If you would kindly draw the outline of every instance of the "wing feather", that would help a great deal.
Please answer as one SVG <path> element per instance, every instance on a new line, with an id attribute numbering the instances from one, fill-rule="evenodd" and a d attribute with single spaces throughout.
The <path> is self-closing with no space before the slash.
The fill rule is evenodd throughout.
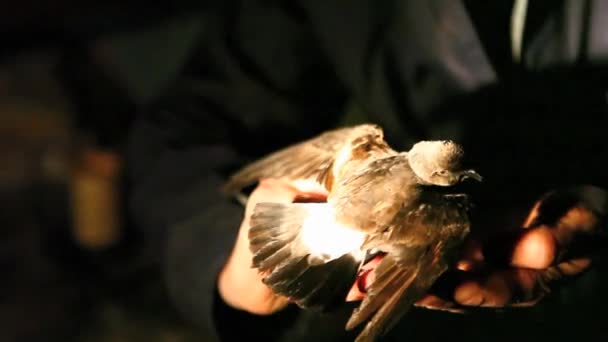
<path id="1" fill-rule="evenodd" d="M 372 234 L 384 231 L 403 207 L 404 203 L 409 203 L 418 196 L 418 192 L 415 188 L 416 181 L 407 159 L 407 154 L 402 152 L 373 161 L 365 168 L 344 178 L 334 189 L 328 199 L 334 206 L 341 209 L 338 219 L 343 224 L 361 229 L 367 233 Z"/>
<path id="2" fill-rule="evenodd" d="M 383 136 L 383 131 L 379 126 L 371 124 L 363 124 L 356 126 L 341 128 L 325 132 L 308 140 L 294 144 L 270 154 L 244 167 L 231 176 L 224 186 L 223 191 L 228 194 L 234 194 L 246 187 L 251 185 L 264 178 L 281 178 L 291 180 L 312 179 L 323 185 L 329 190 L 333 179 L 332 167 L 341 149 L 358 137 L 368 138 Z"/>
<path id="3" fill-rule="evenodd" d="M 360 261 L 348 253 L 337 256 L 333 259 L 316 254 L 307 245 L 302 234 L 302 228 L 313 207 L 319 210 L 327 210 L 327 204 L 321 203 L 258 203 L 251 218 L 251 227 L 248 233 L 250 250 L 253 256 L 252 261 L 252 266 L 264 274 L 262 281 L 277 294 L 285 296 L 301 307 L 327 310 L 343 302 L 355 279 Z"/>
<path id="4" fill-rule="evenodd" d="M 356 341 L 372 341 L 385 333 L 405 315 L 415 302 L 422 297 L 455 260 L 458 250 L 469 231 L 468 207 L 458 198 L 439 196 L 432 201 L 428 198 L 423 202 L 419 202 L 414 206 L 401 210 L 387 230 L 370 238 L 363 248 L 375 247 L 387 253 L 374 271 L 375 279 L 369 289 L 366 297 L 352 314 L 347 324 L 347 329 L 352 329 L 367 320 L 365 327 L 359 335 Z"/>

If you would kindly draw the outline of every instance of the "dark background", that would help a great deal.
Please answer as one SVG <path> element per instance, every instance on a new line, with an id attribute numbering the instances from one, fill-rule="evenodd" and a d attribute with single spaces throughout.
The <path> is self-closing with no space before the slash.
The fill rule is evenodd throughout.
<path id="1" fill-rule="evenodd" d="M 0 290 L 0 341 L 180 341 L 205 340 L 204 336 L 182 320 L 168 301 L 160 276 L 148 260 L 124 213 L 122 178 L 122 153 L 130 122 L 140 107 L 159 92 L 174 75 L 188 52 L 199 29 L 198 11 L 204 9 L 204 2 L 171 1 L 157 2 L 152 6 L 143 1 L 10 1 L 0 5 L 0 194 Z"/>
<path id="2" fill-rule="evenodd" d="M 148 2 L 140 1 L 81 1 L 23 1 L 0 5 L 0 196 L 2 202 L 0 237 L 0 341 L 178 341 L 205 340 L 204 336 L 180 317 L 169 302 L 159 275 L 124 213 L 124 189 L 122 185 L 123 150 L 130 123 L 140 108 L 160 93 L 175 75 L 191 50 L 201 26 L 198 13 L 209 6 L 203 2 L 183 1 Z M 571 334 L 562 334 L 561 339 L 607 340 L 608 332 L 600 323 L 607 296 L 599 292 L 595 298 L 568 297 L 568 290 L 543 309 L 572 326 Z M 489 319 L 483 316 L 467 321 L 472 331 L 478 330 L 481 337 L 489 333 L 521 331 L 525 336 L 526 326 L 513 327 L 509 324 L 511 315 L 529 315 L 528 325 L 546 324 L 548 332 L 553 328 L 546 321 L 536 321 L 540 311 L 534 309 L 525 313 L 509 313 Z M 425 329 L 436 329 L 432 313 L 416 312 L 418 325 L 405 332 L 404 336 L 424 335 Z M 564 300 L 581 304 L 586 316 L 564 309 Z M 479 95 L 479 100 L 499 102 L 495 90 L 489 89 Z M 582 288 L 597 281 L 597 274 L 591 274 L 576 285 Z M 595 313 L 596 322 L 588 321 L 589 313 Z M 445 322 L 445 335 L 449 337 L 449 322 Z M 488 340 L 501 340 L 501 336 L 487 336 Z"/>

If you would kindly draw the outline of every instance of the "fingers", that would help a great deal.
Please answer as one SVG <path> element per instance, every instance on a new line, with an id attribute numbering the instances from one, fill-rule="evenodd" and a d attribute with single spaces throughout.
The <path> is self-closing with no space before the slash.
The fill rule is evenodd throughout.
<path id="1" fill-rule="evenodd" d="M 249 204 L 255 204 L 263 201 L 267 201 L 281 203 L 288 203 L 297 200 L 305 201 L 308 200 L 314 200 L 321 201 L 326 199 L 328 193 L 323 188 L 315 187 L 306 183 L 291 183 L 283 180 L 273 179 L 265 179 L 260 181 L 258 185 L 249 198 Z"/>
<path id="2" fill-rule="evenodd" d="M 461 314 L 466 312 L 466 310 L 463 306 L 459 305 L 453 301 L 447 300 L 440 297 L 432 294 L 428 294 L 416 302 L 414 306 L 420 307 L 432 310 L 447 311 L 453 313 L 457 313 Z"/>
<path id="3" fill-rule="evenodd" d="M 442 277 L 429 295 L 418 302 L 418 306 L 434 309 L 458 312 L 463 311 L 457 305 L 499 307 L 515 303 L 528 302 L 539 299 L 541 271 L 550 266 L 554 258 L 555 244 L 552 233 L 546 228 L 538 228 L 525 231 L 520 235 L 514 249 L 511 253 L 511 263 L 517 267 L 488 273 L 478 272 L 486 267 L 481 250 L 482 246 L 478 240 L 471 240 L 466 243 L 462 259 L 457 266 L 459 270 Z M 347 296 L 347 301 L 356 301 L 365 298 L 365 290 L 374 280 L 374 273 L 370 271 L 380 262 L 381 258 L 377 257 L 363 266 L 358 278 Z M 571 273 L 576 269 L 573 265 L 565 266 Z"/>
<path id="4" fill-rule="evenodd" d="M 315 181 L 309 180 L 298 180 L 291 182 L 291 185 L 300 192 L 306 194 L 310 194 L 323 195 L 326 197 L 328 193 L 327 189 L 322 185 Z"/>
<path id="5" fill-rule="evenodd" d="M 548 227 L 542 226 L 537 228 L 513 232 L 493 236 L 483 243 L 479 240 L 475 239 L 470 239 L 466 242 L 458 262 L 456 268 L 462 271 L 474 271 L 492 266 L 505 267 L 513 267 L 537 269 L 544 269 L 552 265 L 555 262 L 558 246 L 557 242 L 553 233 Z"/>
<path id="6" fill-rule="evenodd" d="M 266 179 L 261 181 L 251 194 L 248 204 L 256 204 L 265 201 L 270 201 L 280 203 L 287 203 L 292 202 L 294 198 L 298 195 L 297 189 L 284 181 L 272 179 Z"/>
<path id="7" fill-rule="evenodd" d="M 548 286 L 553 282 L 562 278 L 576 275 L 588 268 L 591 264 L 591 259 L 586 258 L 572 259 L 544 269 L 510 268 L 477 273 L 456 271 L 446 275 L 434 287 L 432 293 L 438 295 L 443 302 L 440 307 L 454 308 L 458 309 L 458 306 L 473 307 L 486 307 L 493 308 L 530 306 L 535 304 L 551 291 Z"/>
<path id="8" fill-rule="evenodd" d="M 477 239 L 471 239 L 466 239 L 460 259 L 457 263 L 456 268 L 462 271 L 472 271 L 483 267 L 484 263 L 483 249 L 481 242 Z"/>
<path id="9" fill-rule="evenodd" d="M 544 195 L 536 204 L 529 217 L 526 221 L 526 227 L 534 226 L 537 222 L 549 224 L 557 222 L 566 213 L 571 209 L 577 207 L 581 207 L 586 209 L 598 217 L 605 217 L 608 213 L 608 194 L 605 190 L 598 187 L 597 186 L 575 186 L 550 192 Z"/>
<path id="10" fill-rule="evenodd" d="M 462 313 L 468 308 L 473 307 L 495 308 L 531 306 L 541 300 L 549 291 L 548 284 L 565 276 L 572 276 L 585 270 L 590 264 L 590 259 L 573 259 L 545 269 L 513 268 L 493 270 L 486 272 L 454 271 L 448 273 L 441 277 L 428 294 L 416 302 L 416 306 L 423 307 L 428 309 Z M 366 290 L 374 280 L 374 273 L 370 272 L 379 262 L 382 258 L 378 257 L 362 267 L 360 274 L 347 296 L 346 301 L 355 301 L 362 300 L 366 295 Z"/>
<path id="11" fill-rule="evenodd" d="M 532 306 L 536 304 L 550 292 L 549 283 L 567 276 L 572 276 L 581 272 L 590 266 L 591 259 L 575 259 L 542 270 L 538 270 L 517 268 L 495 271 L 485 275 L 478 275 L 464 274 L 461 280 L 455 287 L 453 291 L 453 298 L 457 304 L 469 307 L 486 307 L 491 308 Z"/>
<path id="12" fill-rule="evenodd" d="M 465 312 L 467 307 L 497 307 L 531 305 L 541 299 L 547 292 L 542 275 L 542 271 L 523 269 L 510 269 L 506 270 L 494 271 L 487 274 L 479 274 L 470 272 L 456 271 L 444 275 L 433 287 L 429 293 L 417 301 L 415 305 L 429 309 L 461 313 Z M 373 281 L 373 272 L 370 272 L 381 259 L 377 258 L 364 266 L 359 276 L 347 296 L 346 301 L 355 301 L 362 300 L 366 295 L 365 290 Z"/>
<path id="13" fill-rule="evenodd" d="M 326 200 L 326 193 L 320 192 L 322 190 L 314 188 L 311 186 L 304 186 L 277 179 L 265 179 L 260 181 L 257 187 L 252 192 L 247 201 L 247 204 L 245 212 L 245 217 L 250 217 L 251 214 L 257 203 L 263 202 L 284 203 L 314 201 L 318 202 Z"/>
<path id="14" fill-rule="evenodd" d="M 608 230 L 605 226 L 608 200 L 605 191 L 594 187 L 578 187 L 548 194 L 535 205 L 523 225 L 523 229 L 496 236 L 486 241 L 471 239 L 464 246 L 461 259 L 457 264 L 457 270 L 448 273 L 441 278 L 426 296 L 420 299 L 415 305 L 425 308 L 455 312 L 462 312 L 471 307 L 485 307 L 489 308 L 518 307 L 536 305 L 549 291 L 548 285 L 561 278 L 577 275 L 590 267 L 594 250 L 600 250 L 607 245 L 606 237 Z M 373 272 L 364 273 L 368 268 L 364 267 L 362 273 L 348 295 L 347 301 L 360 300 L 365 297 L 365 290 L 373 280 Z"/>
<path id="15" fill-rule="evenodd" d="M 514 267 L 535 269 L 538 270 L 545 269 L 554 263 L 556 256 L 558 246 L 553 232 L 546 226 L 528 230 L 519 235 L 517 240 L 513 247 L 512 253 L 510 257 L 510 266 Z"/>
<path id="16" fill-rule="evenodd" d="M 537 204 L 524 224 L 525 229 L 493 237 L 484 243 L 483 254 L 484 260 L 490 264 L 542 270 L 568 260 L 590 256 L 607 244 L 605 235 L 606 227 L 603 227 L 602 218 L 597 211 L 584 203 L 575 201 L 570 198 L 547 198 L 548 203 Z"/>
<path id="17" fill-rule="evenodd" d="M 264 275 L 259 273 L 257 269 L 251 267 L 252 254 L 249 248 L 248 234 L 250 217 L 256 204 L 262 202 L 288 203 L 292 202 L 299 196 L 311 197 L 307 194 L 304 194 L 287 182 L 269 179 L 261 181 L 249 197 L 245 211 L 245 218 L 242 223 L 235 245 L 218 278 L 218 289 L 224 301 L 233 307 L 259 315 L 271 314 L 285 307 L 288 302 L 287 298 L 275 295 L 262 281 Z"/>
<path id="18" fill-rule="evenodd" d="M 509 269 L 491 272 L 487 275 L 477 276 L 465 275 L 463 280 L 454 288 L 453 297 L 456 303 L 466 306 L 481 307 L 492 307 L 494 308 L 539 301 L 546 293 L 546 289 L 540 279 L 540 271 L 525 269 Z"/>
<path id="19" fill-rule="evenodd" d="M 555 238 L 557 247 L 555 264 L 570 258 L 575 258 L 592 254 L 594 249 L 604 244 L 608 231 L 606 224 L 606 216 L 608 209 L 608 193 L 600 188 L 592 186 L 574 186 L 549 193 L 542 198 L 532 211 L 525 227 L 547 226 Z"/>
<path id="20" fill-rule="evenodd" d="M 502 270 L 494 270 L 483 273 L 475 273 L 459 271 L 454 271 L 444 274 L 433 287 L 427 296 L 420 300 L 416 305 L 434 309 L 455 312 L 465 312 L 475 307 L 492 308 L 500 308 L 514 306 L 532 305 L 544 297 L 549 292 L 543 277 L 543 271 L 511 268 Z"/>
<path id="21" fill-rule="evenodd" d="M 592 262 L 592 252 L 606 246 L 606 230 L 604 226 L 607 203 L 606 194 L 603 190 L 592 187 L 580 187 L 552 193 L 543 198 L 536 204 L 523 224 L 524 229 L 494 237 L 484 242 L 473 240 L 467 243 L 456 271 L 450 273 L 440 279 L 429 295 L 419 301 L 417 305 L 434 309 L 460 310 L 473 307 L 497 308 L 530 306 L 534 305 L 549 293 L 549 285 L 557 280 L 579 274 L 589 268 Z M 492 268 L 500 265 L 501 269 Z"/>
<path id="22" fill-rule="evenodd" d="M 536 304 L 540 300 L 549 292 L 547 287 L 549 283 L 565 276 L 573 276 L 585 270 L 590 264 L 590 258 L 568 259 L 563 261 L 559 257 L 562 247 L 555 235 L 559 233 L 559 228 L 542 225 L 535 228 L 522 230 L 508 235 L 497 237 L 483 246 L 483 252 L 481 256 L 479 250 L 482 246 L 478 243 L 472 243 L 473 249 L 464 254 L 463 259 L 459 264 L 459 270 L 473 271 L 485 268 L 492 270 L 487 273 L 481 275 L 470 272 L 463 274 L 460 280 L 454 285 L 452 297 L 456 303 L 463 306 L 484 307 L 527 306 Z M 489 265 L 507 266 L 505 269 L 492 269 Z M 573 219 L 558 227 L 566 226 L 574 222 Z M 477 265 L 477 268 L 464 267 L 460 265 Z M 578 218 L 584 216 L 576 214 Z M 584 222 L 589 222 L 586 217 Z"/>
<path id="23" fill-rule="evenodd" d="M 573 207 L 564 214 L 552 225 L 541 225 L 534 228 L 515 233 L 511 239 L 507 238 L 502 241 L 507 244 L 501 247 L 494 243 L 495 252 L 490 251 L 492 244 L 488 244 L 484 251 L 484 255 L 494 255 L 494 261 L 508 260 L 510 266 L 536 269 L 541 270 L 571 259 L 590 256 L 606 242 L 602 237 L 595 233 L 599 228 L 599 218 L 589 209 L 582 207 Z"/>

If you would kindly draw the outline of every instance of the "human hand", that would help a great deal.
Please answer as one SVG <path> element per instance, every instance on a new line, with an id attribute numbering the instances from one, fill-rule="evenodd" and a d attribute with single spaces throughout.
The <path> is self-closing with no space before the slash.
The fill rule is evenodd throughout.
<path id="1" fill-rule="evenodd" d="M 322 189 L 316 188 L 312 189 L 301 184 L 293 184 L 278 180 L 267 179 L 260 182 L 248 199 L 243 220 L 232 252 L 220 273 L 218 279 L 218 288 L 220 296 L 229 305 L 237 309 L 260 315 L 267 315 L 272 314 L 286 307 L 289 302 L 287 298 L 274 294 L 270 288 L 262 282 L 263 276 L 255 269 L 251 267 L 252 254 L 249 248 L 248 234 L 250 217 L 256 204 L 260 202 L 289 203 L 297 201 L 325 201 L 326 195 Z"/>
<path id="2" fill-rule="evenodd" d="M 501 308 L 536 305 L 560 280 L 576 276 L 590 267 L 597 253 L 608 246 L 608 227 L 606 227 L 606 215 L 608 195 L 604 190 L 589 185 L 551 192 L 541 198 L 531 210 L 521 229 L 483 241 L 471 239 L 466 244 L 462 258 L 457 266 L 458 271 L 448 273 L 440 279 L 431 292 L 417 302 L 417 306 L 433 309 L 462 312 L 473 307 Z M 363 289 L 373 282 L 373 272 L 362 273 L 367 275 L 366 279 L 360 279 L 358 286 L 354 286 L 348 296 L 348 300 L 361 300 L 365 295 Z M 373 268 L 381 259 L 377 258 L 365 265 L 365 269 Z"/>

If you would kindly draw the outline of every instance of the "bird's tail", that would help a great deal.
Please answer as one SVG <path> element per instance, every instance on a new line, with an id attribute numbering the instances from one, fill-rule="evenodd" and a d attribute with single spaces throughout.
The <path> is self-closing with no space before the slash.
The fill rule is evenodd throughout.
<path id="1" fill-rule="evenodd" d="M 330 225 L 329 205 L 325 203 L 293 203 L 289 204 L 273 203 L 258 203 L 252 215 L 249 233 L 250 249 L 253 255 L 252 265 L 264 274 L 263 282 L 276 293 L 289 298 L 301 307 L 328 310 L 345 300 L 347 294 L 355 280 L 360 261 L 348 253 L 338 255 L 328 255 L 321 253 L 310 247 L 310 233 L 310 229 L 323 229 L 325 224 Z"/>
<path id="2" fill-rule="evenodd" d="M 367 291 L 367 295 L 360 304 L 358 308 L 354 310 L 346 325 L 346 330 L 351 330 L 367 321 L 364 327 L 357 337 L 355 342 L 372 342 L 387 333 L 409 310 L 415 302 L 425 294 L 438 277 L 445 269 L 432 263 L 432 257 L 428 256 L 422 257 L 418 264 L 412 262 L 410 267 L 401 267 L 399 261 L 389 254 L 383 258 L 374 271 L 376 277 L 371 286 Z M 418 253 L 412 253 L 413 257 Z"/>

